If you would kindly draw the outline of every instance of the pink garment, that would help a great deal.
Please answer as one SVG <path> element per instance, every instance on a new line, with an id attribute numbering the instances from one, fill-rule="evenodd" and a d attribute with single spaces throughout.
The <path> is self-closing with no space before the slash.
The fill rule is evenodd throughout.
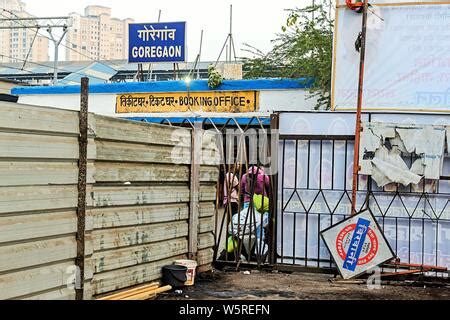
<path id="1" fill-rule="evenodd" d="M 224 197 L 223 204 L 225 205 L 229 203 L 227 202 L 232 202 L 237 203 L 238 201 L 238 191 L 239 181 L 236 175 L 230 172 L 228 172 L 225 177 L 224 186 Z M 231 192 L 230 199 L 228 199 L 228 191 L 231 187 Z"/>
<path id="2" fill-rule="evenodd" d="M 252 166 L 245 175 L 241 178 L 241 189 L 244 194 L 244 202 L 250 202 L 251 184 L 250 180 L 249 175 L 253 175 L 253 179 L 257 179 L 254 183 L 254 190 L 253 194 L 257 194 L 267 196 L 270 188 L 270 181 L 269 177 L 264 173 L 263 169 L 258 167 Z M 249 179 L 249 181 L 246 180 Z M 264 195 L 263 193 L 264 190 Z"/>

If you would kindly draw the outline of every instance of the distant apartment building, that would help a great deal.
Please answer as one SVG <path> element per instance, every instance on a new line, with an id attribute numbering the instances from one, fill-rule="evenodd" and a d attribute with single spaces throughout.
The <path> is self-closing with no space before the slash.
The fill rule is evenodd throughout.
<path id="1" fill-rule="evenodd" d="M 119 60 L 128 58 L 128 24 L 133 22 L 132 18 L 122 20 L 111 17 L 111 8 L 93 5 L 85 8 L 85 15 L 83 16 L 77 13 L 71 13 L 73 25 L 69 30 L 66 37 L 66 44 L 70 49 L 66 48 L 66 61 L 72 61 L 101 60 Z"/>
<path id="2" fill-rule="evenodd" d="M 40 35 L 36 35 L 37 31 L 36 29 L 13 28 L 15 29 L 0 29 L 0 62 L 22 62 L 26 60 L 33 62 L 49 61 L 49 38 Z M 1 19 L 19 17 L 23 18 L 34 17 L 25 11 L 25 3 L 19 0 L 0 0 L 0 8 L 5 10 L 1 10 Z M 15 22 L 13 25 L 21 26 L 20 22 Z"/>

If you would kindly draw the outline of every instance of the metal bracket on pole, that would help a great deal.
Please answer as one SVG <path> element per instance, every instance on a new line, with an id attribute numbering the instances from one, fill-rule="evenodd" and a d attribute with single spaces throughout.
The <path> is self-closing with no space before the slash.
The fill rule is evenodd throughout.
<path id="1" fill-rule="evenodd" d="M 78 172 L 78 193 L 77 216 L 77 231 L 76 235 L 77 251 L 77 255 L 75 261 L 79 277 L 77 279 L 76 296 L 76 300 L 83 300 L 84 293 L 85 265 L 85 234 L 86 212 L 86 197 L 87 175 L 87 157 L 88 135 L 88 91 L 89 79 L 85 77 L 81 79 L 81 100 L 79 116 L 79 149 Z"/>

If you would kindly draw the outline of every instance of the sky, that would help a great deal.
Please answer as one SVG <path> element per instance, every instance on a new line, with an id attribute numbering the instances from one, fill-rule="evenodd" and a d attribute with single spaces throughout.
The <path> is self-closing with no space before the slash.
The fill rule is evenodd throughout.
<path id="1" fill-rule="evenodd" d="M 237 57 L 250 55 L 242 51 L 243 43 L 248 43 L 264 52 L 271 51 L 271 40 L 275 38 L 277 33 L 281 32 L 281 26 L 285 23 L 287 16 L 286 10 L 305 5 L 310 0 L 78 0 L 74 1 L 60 0 L 24 0 L 28 12 L 36 16 L 64 16 L 72 12 L 83 13 L 86 5 L 102 5 L 112 8 L 112 16 L 119 18 L 132 18 L 137 22 L 157 22 L 159 10 L 162 10 L 161 22 L 182 21 L 187 21 L 187 38 L 188 60 L 194 61 L 199 49 L 201 29 L 204 30 L 202 57 L 202 61 L 213 61 L 217 59 L 229 31 L 229 5 L 233 4 L 233 35 Z M 53 51 L 51 46 L 50 55 L 52 59 Z M 221 59 L 225 59 L 224 53 Z"/>

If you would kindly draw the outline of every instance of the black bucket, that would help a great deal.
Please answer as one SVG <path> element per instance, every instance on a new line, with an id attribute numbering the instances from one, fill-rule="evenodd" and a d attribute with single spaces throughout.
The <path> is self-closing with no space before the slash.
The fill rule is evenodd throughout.
<path id="1" fill-rule="evenodd" d="M 186 266 L 176 265 L 167 265 L 169 266 L 164 266 L 162 269 L 162 280 L 165 285 L 169 285 L 175 288 L 183 287 L 185 282 L 187 281 L 187 272 L 188 268 Z"/>

